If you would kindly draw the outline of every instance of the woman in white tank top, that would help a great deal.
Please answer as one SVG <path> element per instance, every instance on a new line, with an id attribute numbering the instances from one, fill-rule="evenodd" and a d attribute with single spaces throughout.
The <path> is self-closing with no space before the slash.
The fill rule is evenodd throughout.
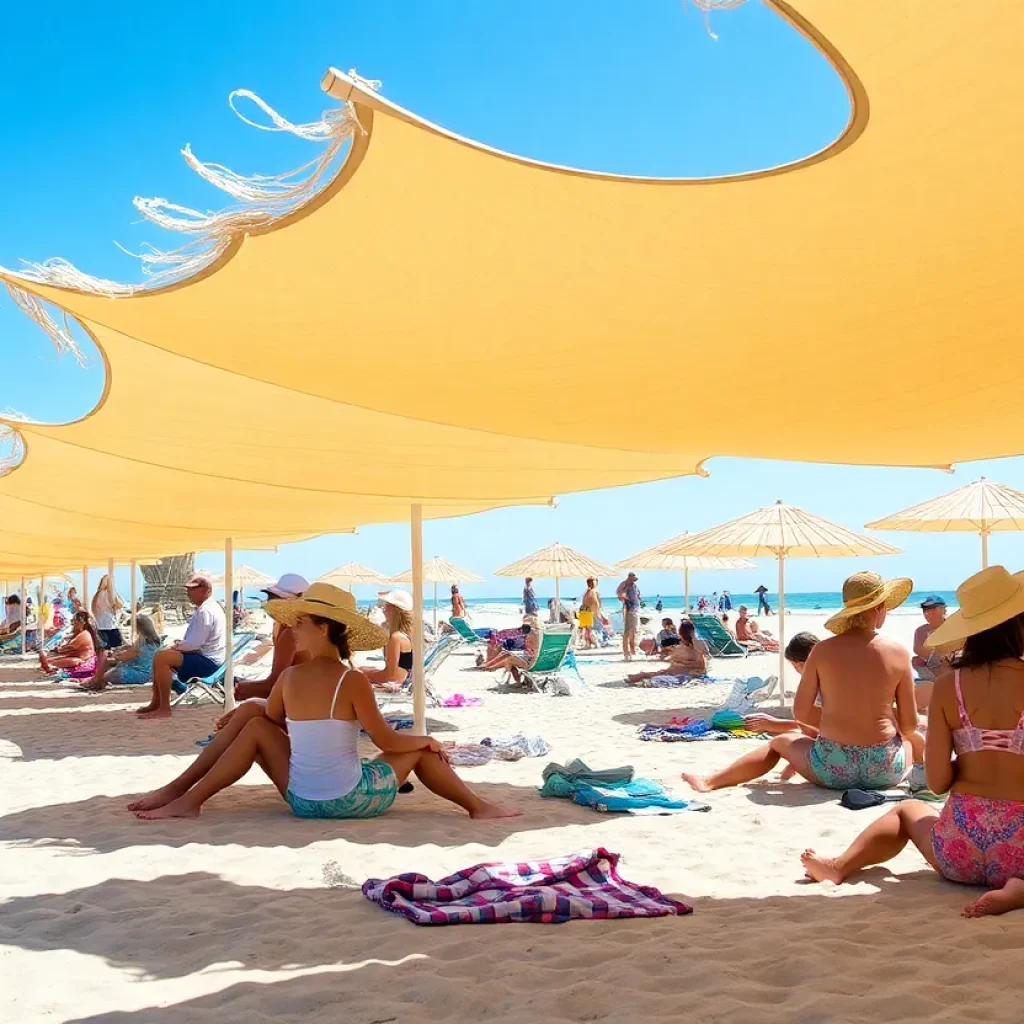
<path id="1" fill-rule="evenodd" d="M 255 763 L 261 765 L 297 816 L 327 818 L 374 817 L 392 805 L 399 786 L 414 772 L 429 790 L 465 809 L 474 818 L 510 817 L 522 812 L 482 800 L 464 784 L 451 767 L 440 744 L 433 737 L 405 735 L 393 730 L 381 715 L 366 675 L 346 665 L 353 650 L 376 650 L 383 646 L 383 632 L 358 613 L 352 594 L 327 584 L 315 583 L 300 600 L 268 601 L 267 610 L 274 619 L 294 627 L 298 649 L 309 652 L 311 661 L 286 669 L 270 694 L 265 717 L 251 718 L 235 728 L 230 721 L 191 769 L 169 785 L 128 806 L 141 818 L 196 817 L 206 799 L 242 778 Z M 383 753 L 375 760 L 361 760 L 357 750 L 360 726 Z"/>

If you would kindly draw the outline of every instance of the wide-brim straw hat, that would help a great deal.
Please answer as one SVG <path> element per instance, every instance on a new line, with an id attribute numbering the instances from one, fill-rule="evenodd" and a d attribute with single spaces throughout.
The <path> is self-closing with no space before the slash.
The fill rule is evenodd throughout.
<path id="1" fill-rule="evenodd" d="M 354 651 L 378 650 L 384 647 L 388 639 L 388 633 L 370 622 L 365 616 L 359 613 L 354 596 L 349 592 L 329 584 L 316 582 L 310 585 L 301 598 L 268 601 L 265 607 L 268 616 L 285 625 L 292 626 L 304 615 L 316 616 L 342 623 L 347 627 L 347 636 L 350 649 Z"/>
<path id="2" fill-rule="evenodd" d="M 854 617 L 884 604 L 887 610 L 892 610 L 904 603 L 913 589 L 913 581 L 908 578 L 898 578 L 886 581 L 878 574 L 871 572 L 860 572 L 852 575 L 844 583 L 842 592 L 843 608 L 825 622 L 825 628 L 837 635 L 849 630 Z"/>
<path id="3" fill-rule="evenodd" d="M 925 642 L 926 646 L 933 648 L 946 648 L 952 645 L 958 645 L 968 638 L 1000 625 L 1024 613 L 1024 573 L 1011 574 L 1002 566 L 991 566 L 971 576 L 956 589 L 959 611 L 951 615 L 929 635 Z"/>

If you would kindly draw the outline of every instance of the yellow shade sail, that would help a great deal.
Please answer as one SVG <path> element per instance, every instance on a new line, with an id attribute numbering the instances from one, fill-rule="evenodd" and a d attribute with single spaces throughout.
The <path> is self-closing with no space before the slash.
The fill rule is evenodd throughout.
<path id="1" fill-rule="evenodd" d="M 982 477 L 966 486 L 868 524 L 868 529 L 914 532 L 974 532 L 980 534 L 982 546 L 982 568 L 988 566 L 988 537 L 993 532 L 1024 530 L 1024 493 Z"/>
<path id="2" fill-rule="evenodd" d="M 288 539 L 406 517 L 411 500 L 436 517 L 692 472 L 711 454 L 867 464 L 932 466 L 1020 453 L 1024 367 L 1016 357 L 1024 311 L 1020 241 L 1024 227 L 1018 170 L 1024 161 L 1024 121 L 1006 114 L 1024 106 L 1024 14 L 1018 0 L 988 0 L 967 10 L 961 0 L 894 0 L 873 4 L 769 1 L 832 62 L 852 97 L 850 123 L 833 145 L 787 167 L 715 180 L 648 180 L 574 171 L 498 153 L 418 119 L 340 73 L 329 72 L 323 86 L 337 100 L 352 100 L 359 126 L 341 170 L 312 201 L 277 221 L 251 225 L 223 240 L 216 262 L 182 283 L 120 297 L 0 275 L 79 318 L 107 360 L 107 389 L 95 413 L 68 426 L 15 425 L 28 448 L 23 464 L 0 482 L 0 523 L 18 523 L 24 537 L 7 549 L 43 559 L 51 540 L 76 542 L 83 520 L 106 553 L 130 555 L 210 547 L 225 536 Z M 623 369 L 659 366 L 666 351 L 685 352 L 686 373 L 703 384 L 686 392 L 686 432 L 652 430 L 650 412 L 678 407 L 680 378 L 669 373 L 630 373 L 627 414 L 603 431 L 592 410 L 623 405 Z M 628 118 L 638 90 L 614 81 L 608 85 Z M 922 422 L 956 408 L 955 427 L 923 431 Z M 523 381 L 506 387 L 494 370 L 511 359 Z M 772 430 L 751 431 L 749 413 L 760 409 Z M 240 431 L 235 411 L 263 411 Z M 102 487 L 71 487 L 69 479 L 104 482 Z"/>
<path id="3" fill-rule="evenodd" d="M 423 582 L 435 584 L 440 583 L 449 584 L 472 583 L 479 583 L 486 582 L 483 578 L 471 571 L 460 567 L 441 557 L 435 556 L 424 563 L 423 572 Z M 411 569 L 392 577 L 392 583 L 413 583 Z"/>

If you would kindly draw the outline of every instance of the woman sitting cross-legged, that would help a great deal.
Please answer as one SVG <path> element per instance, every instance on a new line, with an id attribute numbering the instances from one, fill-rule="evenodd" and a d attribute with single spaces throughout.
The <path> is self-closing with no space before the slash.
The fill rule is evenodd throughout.
<path id="1" fill-rule="evenodd" d="M 385 634 L 357 612 L 353 595 L 327 584 L 316 583 L 298 600 L 267 602 L 268 615 L 294 628 L 298 648 L 309 652 L 311 660 L 285 670 L 272 691 L 264 715 L 229 721 L 190 769 L 168 786 L 128 805 L 140 818 L 195 817 L 208 798 L 242 778 L 255 763 L 267 773 L 296 816 L 314 818 L 361 818 L 378 816 L 390 808 L 400 785 L 414 772 L 428 789 L 465 809 L 474 818 L 513 817 L 520 812 L 482 800 L 465 785 L 450 766 L 438 741 L 429 736 L 409 736 L 392 730 L 378 710 L 371 685 L 363 673 L 346 665 L 353 649 L 379 649 L 385 641 Z M 361 725 L 383 753 L 377 760 L 361 762 L 356 748 Z"/>
<path id="2" fill-rule="evenodd" d="M 665 652 L 668 662 L 666 666 L 656 670 L 631 674 L 626 677 L 629 683 L 640 684 L 647 680 L 659 675 L 670 675 L 693 678 L 703 677 L 707 674 L 708 657 L 707 648 L 703 640 L 696 636 L 695 627 L 691 621 L 685 619 L 680 622 L 678 638 L 679 642 L 675 645 L 670 645 Z"/>
<path id="3" fill-rule="evenodd" d="M 80 684 L 81 689 L 101 693 L 109 683 L 125 685 L 143 685 L 152 681 L 153 659 L 162 646 L 162 641 L 151 618 L 144 614 L 138 614 L 136 621 L 136 639 L 133 644 L 110 651 L 102 649 L 98 652 L 96 670 L 92 678 Z"/>
<path id="4" fill-rule="evenodd" d="M 41 649 L 39 653 L 40 664 L 44 672 L 49 674 L 61 670 L 66 670 L 79 674 L 91 673 L 95 670 L 98 639 L 91 617 L 84 609 L 74 613 L 71 624 L 72 636 L 49 655 Z"/>
<path id="5" fill-rule="evenodd" d="M 840 883 L 863 868 L 891 860 L 911 841 L 935 870 L 951 882 L 988 887 L 989 891 L 963 908 L 964 917 L 979 917 L 1024 908 L 1024 616 L 1024 577 L 994 565 L 969 578 L 957 591 L 960 612 L 950 617 L 930 635 L 927 642 L 932 648 L 962 641 L 962 649 L 952 660 L 952 670 L 937 678 L 929 708 L 925 766 L 928 785 L 936 793 L 950 792 L 941 814 L 932 804 L 916 800 L 903 801 L 873 823 L 839 857 L 822 857 L 810 848 L 801 856 L 806 872 L 813 880 Z"/>
<path id="6" fill-rule="evenodd" d="M 909 650 L 877 633 L 889 611 L 904 602 L 914 586 L 909 578 L 885 582 L 875 573 L 859 572 L 846 580 L 843 587 L 843 609 L 826 622 L 826 628 L 836 635 L 817 644 L 809 652 L 792 708 L 795 721 L 819 729 L 816 736 L 788 730 L 712 776 L 686 772 L 681 775 L 695 790 L 704 792 L 749 782 L 766 774 L 784 758 L 802 778 L 828 789 L 881 789 L 898 785 L 916 761 L 922 760 L 924 740 L 919 734 Z M 820 694 L 820 713 L 814 707 Z"/>

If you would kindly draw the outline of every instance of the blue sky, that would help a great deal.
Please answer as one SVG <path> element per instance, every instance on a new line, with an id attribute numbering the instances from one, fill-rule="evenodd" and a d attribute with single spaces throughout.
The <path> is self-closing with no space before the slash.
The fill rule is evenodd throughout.
<path id="1" fill-rule="evenodd" d="M 330 64 L 382 80 L 386 96 L 458 132 L 524 155 L 588 168 L 630 173 L 698 176 L 739 172 L 789 161 L 821 148 L 840 132 L 848 114 L 845 92 L 824 60 L 778 18 L 756 1 L 711 19 L 719 40 L 710 39 L 700 14 L 677 0 L 415 0 L 377 0 L 372 4 L 312 4 L 302 0 L 178 2 L 174 8 L 116 0 L 93 6 L 59 0 L 46 6 L 19 5 L 6 12 L 0 47 L 0 89 L 6 118 L 0 149 L 0 264 L 59 255 L 98 275 L 136 281 L 139 265 L 114 245 L 169 244 L 130 206 L 133 195 L 156 195 L 204 209 L 223 205 L 223 197 L 190 174 L 178 153 L 182 146 L 243 172 L 283 170 L 310 158 L 310 144 L 249 128 L 234 118 L 224 100 L 233 87 L 251 88 L 292 120 L 312 120 L 328 104 L 317 83 Z M 718 459 L 710 463 L 711 476 L 561 498 L 558 509 L 523 508 L 426 525 L 425 548 L 484 574 L 556 539 L 610 562 L 680 531 L 713 525 L 780 498 L 853 527 L 983 475 L 1024 489 L 1024 459 L 963 466 L 952 476 L 934 471 L 850 468 Z M 94 357 L 85 369 L 54 352 L 2 294 L 0 301 L 0 403 L 38 418 L 66 421 L 87 411 L 100 395 L 102 370 Z M 377 525 L 350 537 L 323 538 L 270 553 L 243 553 L 239 559 L 272 572 L 294 570 L 313 577 L 338 563 L 357 559 L 388 573 L 409 567 L 407 529 Z M 921 588 L 952 588 L 978 566 L 977 537 L 891 534 L 905 554 L 875 561 L 878 571 L 913 576 Z M 849 560 L 802 560 L 789 565 L 791 590 L 834 590 L 853 565 Z M 761 572 L 695 577 L 694 589 L 748 591 L 761 579 L 774 588 L 775 567 L 766 561 Z M 1019 569 L 1024 539 L 1007 533 L 992 541 L 992 558 Z M 795 398 L 782 394 L 749 411 L 751 433 L 770 429 L 772 404 Z M 685 430 L 685 407 L 665 411 L 651 430 Z M 679 592 L 678 581 L 648 573 L 646 591 Z M 512 592 L 507 581 L 493 580 L 466 593 L 495 596 Z M 955 430 L 955 409 L 947 422 L 922 424 L 922 430 Z M 219 556 L 207 555 L 202 563 L 219 568 Z"/>

